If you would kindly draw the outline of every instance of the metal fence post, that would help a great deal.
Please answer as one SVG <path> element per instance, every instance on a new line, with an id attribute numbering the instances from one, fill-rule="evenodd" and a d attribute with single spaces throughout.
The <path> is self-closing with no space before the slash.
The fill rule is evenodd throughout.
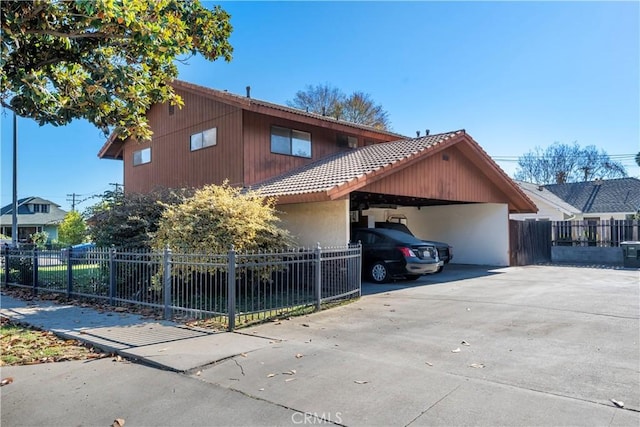
<path id="1" fill-rule="evenodd" d="M 70 297 L 73 290 L 73 270 L 72 266 L 73 248 L 69 246 L 68 250 L 67 267 L 67 297 Z"/>
<path id="2" fill-rule="evenodd" d="M 229 331 L 233 331 L 235 328 L 236 312 L 235 314 L 236 296 L 236 253 L 233 246 L 232 246 L 228 253 L 227 298 L 228 329 Z"/>
<path id="3" fill-rule="evenodd" d="M 6 286 L 9 282 L 9 275 L 10 271 L 9 260 L 9 250 L 8 245 L 5 245 L 4 250 L 5 250 L 4 259 L 4 265 L 5 269 L 4 282 Z"/>
<path id="4" fill-rule="evenodd" d="M 115 259 L 116 253 L 116 249 L 113 244 L 109 249 L 109 304 L 113 306 L 115 302 L 116 290 L 116 264 Z"/>
<path id="5" fill-rule="evenodd" d="M 164 320 L 170 320 L 172 316 L 172 311 L 171 307 L 172 303 L 172 279 L 171 272 L 172 252 L 168 245 L 164 248 L 163 261 L 163 286 L 164 308 Z"/>
<path id="6" fill-rule="evenodd" d="M 321 307 L 321 296 L 322 298 L 321 289 L 322 282 L 321 277 L 321 247 L 319 241 L 314 252 L 315 254 L 315 291 L 316 307 L 316 311 L 320 311 Z"/>
<path id="7" fill-rule="evenodd" d="M 32 283 L 33 289 L 32 291 L 33 295 L 37 295 L 38 279 L 38 249 L 34 247 L 33 251 L 32 266 Z"/>
<path id="8" fill-rule="evenodd" d="M 360 240 L 358 243 L 358 256 L 356 259 L 356 274 L 358 286 L 358 297 L 362 297 L 362 244 Z"/>

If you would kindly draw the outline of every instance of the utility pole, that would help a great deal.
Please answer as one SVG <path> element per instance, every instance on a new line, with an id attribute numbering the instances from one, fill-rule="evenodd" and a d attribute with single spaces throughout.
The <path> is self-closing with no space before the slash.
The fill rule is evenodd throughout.
<path id="1" fill-rule="evenodd" d="M 71 197 L 71 199 L 67 199 L 67 201 L 72 203 L 72 211 L 75 211 L 76 201 L 76 196 L 80 196 L 79 194 L 73 193 L 71 194 L 67 194 L 67 197 Z"/>
<path id="2" fill-rule="evenodd" d="M 114 187 L 114 191 L 117 193 L 123 186 L 122 184 L 116 183 L 109 183 L 109 185 L 113 185 Z"/>
<path id="3" fill-rule="evenodd" d="M 17 195 L 17 116 L 14 110 L 13 115 L 13 178 L 12 176 L 13 182 L 12 217 L 12 246 L 16 247 L 18 239 L 17 208 L 18 210 Z"/>

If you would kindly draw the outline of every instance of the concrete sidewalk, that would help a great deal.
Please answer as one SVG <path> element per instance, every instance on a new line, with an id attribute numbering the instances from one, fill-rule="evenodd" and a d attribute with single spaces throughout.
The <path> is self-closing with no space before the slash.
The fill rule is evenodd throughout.
<path id="1" fill-rule="evenodd" d="M 24 301 L 2 294 L 0 304 L 0 314 L 13 320 L 51 331 L 62 337 L 79 340 L 109 352 L 115 353 L 127 358 L 140 361 L 161 368 L 178 372 L 184 372 L 214 363 L 225 359 L 272 345 L 274 341 L 270 339 L 238 333 L 214 332 L 202 329 L 189 328 L 183 325 L 168 321 L 156 321 L 133 314 L 101 311 L 88 307 L 69 305 L 60 305 L 46 300 Z"/>

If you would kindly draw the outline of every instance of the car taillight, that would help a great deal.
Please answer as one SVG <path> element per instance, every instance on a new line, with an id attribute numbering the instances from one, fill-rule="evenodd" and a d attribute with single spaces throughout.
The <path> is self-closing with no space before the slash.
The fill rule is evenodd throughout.
<path id="1" fill-rule="evenodd" d="M 413 250 L 407 247 L 398 247 L 397 249 L 406 257 L 416 257 L 416 255 L 413 251 Z"/>

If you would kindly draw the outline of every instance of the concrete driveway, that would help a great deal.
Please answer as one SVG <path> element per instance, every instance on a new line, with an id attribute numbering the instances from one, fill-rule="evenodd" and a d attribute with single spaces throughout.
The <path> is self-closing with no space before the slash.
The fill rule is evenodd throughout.
<path id="1" fill-rule="evenodd" d="M 418 281 L 383 285 L 365 284 L 360 302 L 305 317 L 258 326 L 245 333 L 283 340 L 277 345 L 233 358 L 200 371 L 196 378 L 343 425 L 638 425 L 640 404 L 639 287 L 639 271 L 564 267 L 535 266 L 498 269 L 452 266 L 442 274 L 424 277 Z M 624 409 L 617 408 L 610 399 L 624 402 Z"/>
<path id="2" fill-rule="evenodd" d="M 364 284 L 363 296 L 358 302 L 307 316 L 277 321 L 232 333 L 182 339 L 162 346 L 155 354 L 172 355 L 171 366 L 191 366 L 183 373 L 161 371 L 137 364 L 124 364 L 105 361 L 3 368 L 2 375 L 15 377 L 15 382 L 2 390 L 2 425 L 102 424 L 118 416 L 126 419 L 128 425 L 299 425 L 326 423 L 353 426 L 417 426 L 421 425 L 534 426 L 578 425 L 583 426 L 639 426 L 640 418 L 639 271 L 633 270 L 538 266 L 494 269 L 451 265 L 440 275 L 427 276 L 417 281 L 384 285 Z M 193 363 L 206 353 L 213 355 L 218 347 L 235 350 L 211 364 Z M 112 333 L 137 328 L 108 326 Z M 612 400 L 625 403 L 621 409 Z M 72 321 L 90 318 L 85 314 Z"/>

